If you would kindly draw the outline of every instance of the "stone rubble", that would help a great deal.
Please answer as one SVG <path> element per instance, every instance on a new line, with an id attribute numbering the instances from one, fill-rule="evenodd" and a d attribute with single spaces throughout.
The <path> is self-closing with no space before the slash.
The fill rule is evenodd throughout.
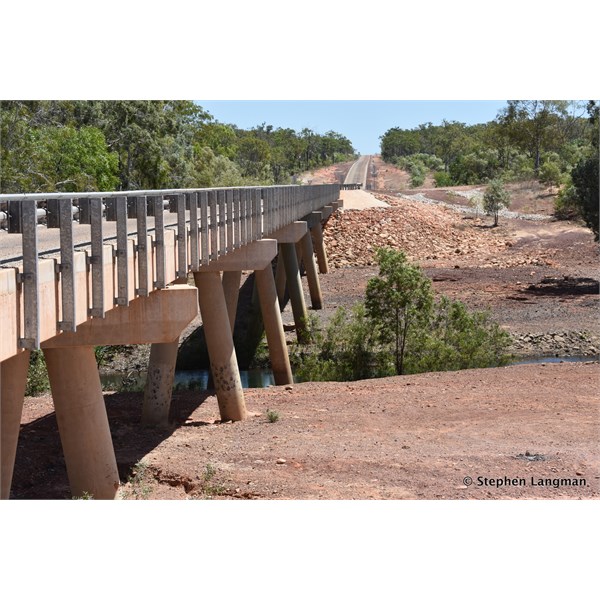
<path id="1" fill-rule="evenodd" d="M 381 194 L 373 194 L 377 198 L 387 203 L 389 207 L 336 211 L 324 226 L 324 238 L 328 253 L 329 265 L 335 268 L 350 266 L 366 266 L 374 264 L 374 253 L 377 248 L 384 246 L 404 251 L 411 260 L 422 262 L 429 261 L 427 267 L 436 261 L 467 261 L 472 264 L 495 268 L 530 265 L 552 265 L 552 251 L 531 257 L 506 253 L 512 245 L 511 238 L 499 229 L 484 228 L 488 221 L 467 217 L 447 206 L 425 203 L 408 196 L 400 199 Z"/>

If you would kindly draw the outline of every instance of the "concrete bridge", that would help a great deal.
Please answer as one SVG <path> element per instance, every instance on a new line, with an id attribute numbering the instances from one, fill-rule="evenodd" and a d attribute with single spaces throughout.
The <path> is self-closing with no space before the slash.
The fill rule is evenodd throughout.
<path id="1" fill-rule="evenodd" d="M 119 486 L 119 476 L 93 347 L 112 344 L 152 344 L 142 410 L 142 423 L 152 426 L 167 422 L 180 335 L 200 311 L 222 420 L 241 420 L 247 416 L 232 335 L 242 271 L 254 271 L 275 382 L 279 386 L 293 381 L 280 312 L 280 301 L 288 289 L 298 340 L 305 340 L 307 311 L 298 265 L 304 263 L 313 309 L 323 307 L 318 275 L 328 270 L 321 225 L 340 205 L 340 185 L 235 188 L 158 190 L 105 193 L 0 195 L 0 309 L 1 498 L 9 498 L 31 350 L 43 349 L 72 495 L 79 496 L 86 492 L 99 499 L 115 499 Z M 275 276 L 271 264 L 277 258 Z"/>

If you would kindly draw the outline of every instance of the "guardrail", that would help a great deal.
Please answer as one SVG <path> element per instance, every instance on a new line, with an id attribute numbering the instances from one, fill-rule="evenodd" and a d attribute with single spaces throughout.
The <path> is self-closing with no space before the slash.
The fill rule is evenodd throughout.
<path id="1" fill-rule="evenodd" d="M 345 190 L 354 190 L 363 188 L 361 183 L 345 183 L 340 185 L 340 189 Z"/>
<path id="2" fill-rule="evenodd" d="M 92 287 L 85 317 L 102 318 L 113 306 L 127 305 L 133 297 L 144 296 L 245 245 L 264 238 L 338 199 L 340 185 L 326 185 L 160 190 L 63 194 L 59 193 L 12 195 L 0 195 L 0 226 L 10 234 L 21 235 L 21 256 L 12 255 L 0 262 L 15 269 L 16 282 L 22 293 L 22 329 L 17 345 L 24 349 L 37 349 L 43 340 L 40 331 L 40 259 L 46 256 L 54 256 L 61 317 L 56 323 L 55 332 L 76 331 L 77 323 L 82 321 L 81 308 L 76 301 L 78 284 Z M 59 229 L 59 245 L 40 251 L 39 246 L 39 221 L 47 229 Z M 116 263 L 116 280 L 108 286 L 106 262 Z M 107 250 L 107 242 L 112 242 L 112 250 Z M 108 293 L 112 285 L 113 301 Z"/>

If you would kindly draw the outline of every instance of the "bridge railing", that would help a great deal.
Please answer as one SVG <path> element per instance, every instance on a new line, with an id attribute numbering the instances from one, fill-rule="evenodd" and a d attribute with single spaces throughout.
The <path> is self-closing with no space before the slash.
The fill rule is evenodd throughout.
<path id="1" fill-rule="evenodd" d="M 77 325 L 90 317 L 102 318 L 112 307 L 127 305 L 135 297 L 145 296 L 243 246 L 264 238 L 338 199 L 340 185 L 326 185 L 156 190 L 107 193 L 103 192 L 64 194 L 58 193 L 14 195 L 0 195 L 0 227 L 10 235 L 15 234 L 15 245 L 8 256 L 0 256 L 1 271 L 12 269 L 20 297 L 14 313 L 18 323 L 18 348 L 37 349 L 43 340 L 62 331 L 76 331 Z M 53 300 L 42 284 L 52 278 L 56 295 L 56 322 L 41 331 L 40 310 L 47 299 Z M 40 227 L 59 231 L 41 244 Z M 79 291 L 82 287 L 87 288 L 82 302 Z M 46 258 L 54 262 L 48 267 Z"/>
<path id="2" fill-rule="evenodd" d="M 361 183 L 344 183 L 340 185 L 340 189 L 343 190 L 355 190 L 363 188 Z"/>

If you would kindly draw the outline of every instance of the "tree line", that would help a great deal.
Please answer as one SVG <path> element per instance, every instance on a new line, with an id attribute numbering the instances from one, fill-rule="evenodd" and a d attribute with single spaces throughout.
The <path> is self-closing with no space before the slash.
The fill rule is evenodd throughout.
<path id="1" fill-rule="evenodd" d="M 193 101 L 120 101 L 1 101 L 0 106 L 0 193 L 101 191 L 281 184 L 290 183 L 294 175 L 313 168 L 352 159 L 355 154 L 351 141 L 335 131 L 319 134 L 307 128 L 300 131 L 263 124 L 248 130 L 220 122 Z"/>
<path id="2" fill-rule="evenodd" d="M 426 174 L 432 173 L 436 186 L 468 185 L 486 183 L 495 180 L 510 181 L 535 179 L 548 186 L 560 188 L 556 206 L 557 216 L 569 216 L 578 211 L 598 238 L 598 120 L 599 106 L 597 102 L 534 100 L 513 100 L 501 109 L 494 120 L 485 124 L 469 125 L 454 121 L 442 121 L 441 126 L 426 122 L 413 129 L 391 128 L 380 137 L 382 159 L 410 172 L 412 185 L 416 187 L 423 184 Z"/>

